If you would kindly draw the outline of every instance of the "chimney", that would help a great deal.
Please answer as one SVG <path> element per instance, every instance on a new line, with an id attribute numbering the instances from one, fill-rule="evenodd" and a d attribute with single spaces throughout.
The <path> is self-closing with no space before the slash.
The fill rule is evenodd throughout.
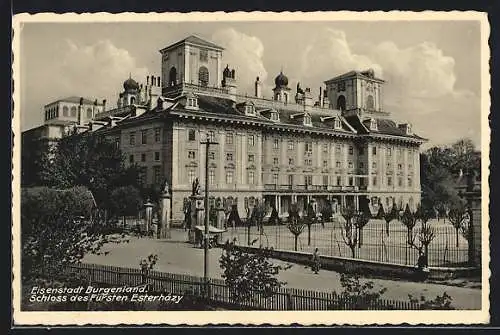
<path id="1" fill-rule="evenodd" d="M 255 86 L 255 97 L 260 98 L 262 98 L 262 86 L 259 77 L 256 77 Z"/>
<path id="2" fill-rule="evenodd" d="M 160 75 L 159 77 L 158 75 L 157 81 L 158 87 L 161 87 Z"/>
<path id="3" fill-rule="evenodd" d="M 323 108 L 324 96 L 323 89 L 324 88 L 320 87 L 319 100 L 319 107 L 322 108 Z"/>
<path id="4" fill-rule="evenodd" d="M 102 101 L 103 107 L 103 113 L 106 109 L 106 99 L 103 99 L 103 103 Z"/>
<path id="5" fill-rule="evenodd" d="M 310 88 L 306 88 L 304 94 L 304 105 L 307 106 L 312 106 L 313 104 L 313 99 L 312 97 Z"/>
<path id="6" fill-rule="evenodd" d="M 147 85 L 149 85 L 149 74 L 147 77 Z"/>
<path id="7" fill-rule="evenodd" d="M 77 121 L 78 125 L 82 126 L 83 124 L 82 112 L 83 108 L 83 97 L 81 97 L 80 100 L 78 108 L 78 116 Z"/>

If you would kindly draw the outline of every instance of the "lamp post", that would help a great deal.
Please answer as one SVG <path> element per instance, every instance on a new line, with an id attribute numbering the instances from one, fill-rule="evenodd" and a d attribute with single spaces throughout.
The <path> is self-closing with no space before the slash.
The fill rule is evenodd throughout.
<path id="1" fill-rule="evenodd" d="M 199 142 L 206 146 L 205 159 L 205 200 L 204 198 L 205 206 L 205 220 L 204 253 L 204 282 L 206 286 L 205 291 L 208 299 L 209 296 L 208 290 L 209 286 L 208 284 L 209 279 L 208 275 L 209 271 L 209 215 L 210 211 L 209 204 L 209 151 L 210 145 L 217 145 L 218 143 L 212 140 L 208 133 L 206 139 L 207 140 Z"/>

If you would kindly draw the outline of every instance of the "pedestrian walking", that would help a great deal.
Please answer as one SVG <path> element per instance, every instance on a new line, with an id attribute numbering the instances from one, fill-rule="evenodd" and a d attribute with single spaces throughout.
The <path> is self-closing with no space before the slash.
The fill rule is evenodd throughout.
<path id="1" fill-rule="evenodd" d="M 315 250 L 312 256 L 312 269 L 316 275 L 317 274 L 318 274 L 320 267 L 320 257 L 318 248 L 315 248 Z"/>

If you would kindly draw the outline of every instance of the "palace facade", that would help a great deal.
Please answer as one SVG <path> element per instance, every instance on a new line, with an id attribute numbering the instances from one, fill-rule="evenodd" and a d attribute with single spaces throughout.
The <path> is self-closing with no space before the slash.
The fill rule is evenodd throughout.
<path id="1" fill-rule="evenodd" d="M 103 110 L 84 126 L 90 130 L 99 132 L 117 143 L 125 155 L 127 163 L 141 166 L 144 185 L 162 185 L 166 182 L 170 185 L 172 196 L 172 218 L 175 223 L 184 219 L 183 206 L 191 194 L 193 180 L 199 178 L 202 195 L 204 190 L 206 146 L 202 142 L 208 137 L 217 144 L 210 145 L 208 155 L 208 180 L 212 205 L 218 198 L 227 207 L 236 203 L 242 216 L 259 198 L 277 208 L 281 216 L 287 213 L 291 203 L 297 203 L 301 209 L 308 202 L 319 212 L 323 206 L 331 205 L 335 211 L 339 206 L 350 205 L 376 210 L 381 202 L 385 208 L 394 204 L 415 208 L 421 198 L 419 148 L 425 140 L 414 133 L 409 123 L 397 124 L 383 107 L 383 94 L 384 80 L 377 78 L 373 70 L 352 71 L 325 81 L 315 96 L 310 88 L 302 88 L 298 82 L 292 90 L 285 74 L 281 72 L 275 78 L 272 99 L 262 98 L 262 82 L 256 77 L 253 96 L 238 94 L 237 70 L 223 65 L 223 48 L 196 36 L 189 37 L 160 50 L 162 62 L 161 77 L 149 76 L 145 85 L 140 85 L 131 78 L 126 80 L 116 109 Z"/>

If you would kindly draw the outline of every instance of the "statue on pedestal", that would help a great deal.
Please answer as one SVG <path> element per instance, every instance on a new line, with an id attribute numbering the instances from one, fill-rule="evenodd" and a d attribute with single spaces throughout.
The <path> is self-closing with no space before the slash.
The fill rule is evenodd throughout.
<path id="1" fill-rule="evenodd" d="M 193 181 L 192 186 L 192 196 L 200 195 L 200 187 L 198 178 L 197 178 Z"/>

